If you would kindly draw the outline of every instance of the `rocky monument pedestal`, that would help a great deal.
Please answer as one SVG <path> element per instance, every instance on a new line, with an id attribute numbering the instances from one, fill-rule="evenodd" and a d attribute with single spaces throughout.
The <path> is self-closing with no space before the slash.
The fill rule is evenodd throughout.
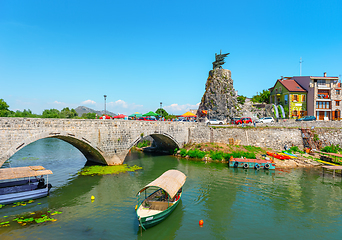
<path id="1" fill-rule="evenodd" d="M 233 86 L 233 81 L 231 77 L 231 71 L 226 69 L 218 68 L 209 71 L 209 76 L 206 83 L 206 90 L 203 96 L 196 115 L 200 118 L 206 118 L 224 120 L 229 121 L 229 119 L 236 116 L 237 112 L 237 95 L 235 90 Z"/>

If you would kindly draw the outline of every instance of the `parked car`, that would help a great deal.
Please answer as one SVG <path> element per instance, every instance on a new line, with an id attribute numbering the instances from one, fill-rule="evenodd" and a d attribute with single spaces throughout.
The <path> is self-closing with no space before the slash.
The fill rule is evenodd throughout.
<path id="1" fill-rule="evenodd" d="M 304 116 L 306 117 L 296 119 L 296 121 L 316 121 L 316 117 L 314 116 Z"/>
<path id="2" fill-rule="evenodd" d="M 231 124 L 235 124 L 236 121 L 240 119 L 241 118 L 232 118 L 230 122 Z"/>
<path id="3" fill-rule="evenodd" d="M 259 121 L 257 122 L 264 123 L 271 123 L 275 122 L 273 118 L 274 117 L 265 117 L 257 120 Z"/>
<path id="4" fill-rule="evenodd" d="M 210 119 L 206 121 L 206 124 L 209 125 L 222 125 L 225 123 L 221 120 L 214 119 Z"/>
<path id="5" fill-rule="evenodd" d="M 144 121 L 156 121 L 156 118 L 148 117 L 141 117 L 137 120 Z"/>
<path id="6" fill-rule="evenodd" d="M 247 124 L 248 123 L 252 123 L 253 122 L 251 118 L 249 117 L 242 117 L 244 118 L 240 118 L 240 119 L 235 121 L 235 124 L 239 124 L 246 123 Z"/>

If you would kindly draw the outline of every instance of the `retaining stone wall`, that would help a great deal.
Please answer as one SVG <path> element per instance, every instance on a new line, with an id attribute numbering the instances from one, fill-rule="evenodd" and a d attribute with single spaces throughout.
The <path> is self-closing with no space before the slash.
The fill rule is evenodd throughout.
<path id="1" fill-rule="evenodd" d="M 210 128 L 203 126 L 195 129 L 191 129 L 190 134 L 190 142 L 197 143 L 213 142 L 229 144 L 229 138 L 233 138 L 235 140 L 241 140 L 240 145 L 252 145 L 260 147 L 266 147 L 274 149 L 283 149 L 285 145 L 290 146 L 295 145 L 302 149 L 303 147 L 303 143 L 301 135 L 301 131 L 298 129 L 288 129 L 279 128 L 281 129 L 270 128 Z"/>

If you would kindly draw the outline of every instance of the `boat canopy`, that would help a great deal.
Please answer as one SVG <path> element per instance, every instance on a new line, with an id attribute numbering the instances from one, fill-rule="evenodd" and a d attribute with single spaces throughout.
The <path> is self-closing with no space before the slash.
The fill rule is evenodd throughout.
<path id="1" fill-rule="evenodd" d="M 183 173 L 177 170 L 169 170 L 165 172 L 159 177 L 147 185 L 138 192 L 138 194 L 146 190 L 147 188 L 152 187 L 157 187 L 161 188 L 168 193 L 171 198 L 173 198 L 181 187 L 184 185 L 186 179 L 186 175 Z"/>
<path id="2" fill-rule="evenodd" d="M 8 168 L 4 168 L 0 169 L 0 180 L 5 180 L 21 178 L 27 177 L 31 177 L 45 175 L 53 174 L 51 170 L 46 170 L 44 167 L 40 166 L 30 166 L 26 167 L 20 167 Z"/>

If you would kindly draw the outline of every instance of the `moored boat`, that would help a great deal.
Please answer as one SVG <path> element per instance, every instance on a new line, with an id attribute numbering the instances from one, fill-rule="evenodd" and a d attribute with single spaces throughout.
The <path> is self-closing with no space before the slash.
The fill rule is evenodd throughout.
<path id="1" fill-rule="evenodd" d="M 52 170 L 48 170 L 41 166 L 27 166 L 29 167 L 24 167 L 6 168 L 0 169 L 0 204 L 6 204 L 40 198 L 48 195 L 49 191 L 52 186 L 48 182 L 48 176 L 47 178 L 47 182 L 45 185 L 45 180 L 43 176 L 52 174 Z"/>
<path id="2" fill-rule="evenodd" d="M 281 160 L 290 159 L 290 157 L 289 156 L 281 155 L 277 153 L 268 152 L 267 150 L 266 154 L 273 157 Z"/>
<path id="3" fill-rule="evenodd" d="M 144 229 L 146 229 L 156 225 L 162 221 L 169 216 L 176 207 L 181 199 L 182 193 L 182 188 L 185 182 L 186 178 L 185 174 L 177 170 L 168 170 L 159 177 L 147 185 L 139 191 L 137 195 L 140 196 L 142 192 L 145 192 L 145 196 L 143 200 L 136 206 L 136 212 L 140 225 Z M 146 190 L 151 188 L 157 189 L 147 196 Z"/>
<path id="4" fill-rule="evenodd" d="M 261 169 L 274 170 L 275 168 L 275 164 L 274 162 L 270 160 L 260 159 L 248 159 L 232 158 L 232 156 L 229 160 L 228 165 L 229 167 L 236 168 L 240 168 L 249 169 L 247 168 Z"/>

